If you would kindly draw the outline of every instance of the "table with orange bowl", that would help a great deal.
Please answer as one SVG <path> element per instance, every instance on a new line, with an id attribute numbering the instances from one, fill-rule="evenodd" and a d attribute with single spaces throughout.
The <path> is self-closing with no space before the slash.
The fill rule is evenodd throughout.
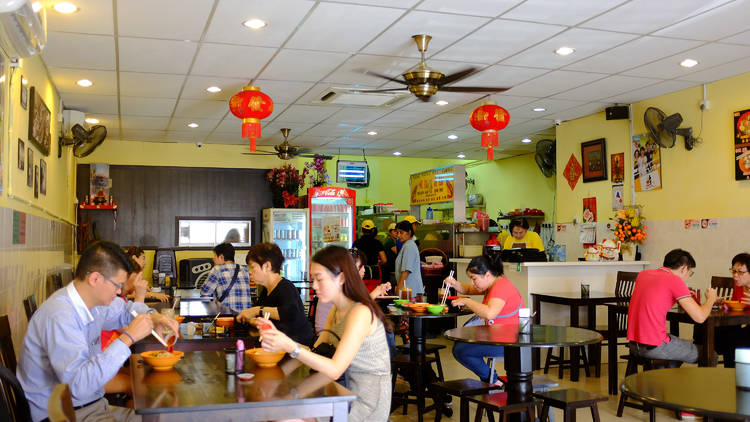
<path id="1" fill-rule="evenodd" d="M 130 363 L 132 379 L 134 411 L 146 421 L 181 421 L 233 420 L 258 421 L 331 416 L 335 422 L 347 420 L 349 403 L 356 399 L 355 394 L 320 373 L 311 373 L 308 367 L 287 356 L 276 366 L 261 369 L 249 359 L 244 360 L 244 372 L 254 375 L 249 381 L 242 381 L 235 375 L 225 373 L 225 357 L 222 351 L 200 351 L 185 353 L 184 357 L 169 371 L 156 371 L 138 355 L 132 355 Z"/>

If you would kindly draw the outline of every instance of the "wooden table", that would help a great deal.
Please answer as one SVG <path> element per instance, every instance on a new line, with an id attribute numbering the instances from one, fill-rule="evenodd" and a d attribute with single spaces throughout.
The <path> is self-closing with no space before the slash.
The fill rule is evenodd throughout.
<path id="1" fill-rule="evenodd" d="M 349 403 L 356 399 L 356 395 L 320 373 L 311 374 L 309 368 L 288 357 L 277 366 L 270 368 L 257 368 L 250 359 L 245 359 L 245 371 L 256 375 L 250 382 L 244 382 L 226 373 L 224 352 L 213 351 L 187 352 L 182 360 L 170 371 L 155 371 L 137 355 L 131 356 L 130 368 L 132 377 L 134 409 L 136 413 L 142 415 L 144 421 L 188 421 L 233 420 L 254 421 L 331 416 L 335 422 L 347 420 Z"/>
<path id="2" fill-rule="evenodd" d="M 530 334 L 519 334 L 519 327 L 515 324 L 496 324 L 489 326 L 462 327 L 446 331 L 443 335 L 451 341 L 501 346 L 505 346 L 504 364 L 507 377 L 505 389 L 508 394 L 508 403 L 520 403 L 532 401 L 532 380 L 533 374 L 531 349 L 538 348 L 581 346 L 599 343 L 603 340 L 599 333 L 585 329 L 572 327 L 540 325 L 532 325 Z"/>
<path id="3" fill-rule="evenodd" d="M 188 336 L 182 328 L 186 323 L 182 322 L 181 327 L 180 337 L 175 345 L 175 349 L 183 352 L 200 351 L 221 351 L 226 348 L 235 347 L 237 339 L 242 339 L 245 344 L 246 349 L 258 346 L 259 331 L 253 326 L 248 326 L 242 325 L 233 327 L 226 335 L 214 335 L 204 336 L 199 334 L 197 335 Z M 149 336 L 144 339 L 134 344 L 130 349 L 135 353 L 154 350 L 165 350 L 164 346 L 152 336 Z"/>
<path id="4" fill-rule="evenodd" d="M 625 378 L 621 386 L 621 390 L 623 394 L 657 407 L 671 410 L 687 412 L 710 419 L 714 418 L 726 420 L 750 420 L 750 391 L 745 391 L 735 388 L 735 370 L 731 368 L 712 368 L 686 367 L 684 368 L 661 369 L 646 371 L 631 375 Z"/>
<path id="5" fill-rule="evenodd" d="M 570 315 L 570 327 L 581 327 L 579 320 L 580 307 L 586 307 L 588 315 L 586 328 L 592 330 L 596 330 L 596 306 L 618 301 L 618 297 L 613 293 L 591 291 L 587 297 L 583 297 L 580 292 L 535 293 L 531 293 L 533 300 L 533 309 L 536 313 L 534 320 L 534 324 L 542 324 L 542 309 L 541 305 L 543 302 L 564 305 L 569 307 Z M 578 381 L 579 377 L 579 353 L 577 348 L 572 348 L 570 352 L 571 354 L 571 381 Z M 534 349 L 533 353 L 534 369 L 540 369 L 540 349 Z M 600 350 L 595 350 L 595 346 L 589 346 L 589 356 L 593 356 L 596 352 L 600 354 Z"/>

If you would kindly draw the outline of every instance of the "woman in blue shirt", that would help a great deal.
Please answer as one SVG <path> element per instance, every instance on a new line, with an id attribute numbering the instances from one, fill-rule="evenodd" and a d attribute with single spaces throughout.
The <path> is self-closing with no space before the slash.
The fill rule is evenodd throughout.
<path id="1" fill-rule="evenodd" d="M 412 224 L 407 221 L 400 221 L 396 227 L 396 236 L 404 243 L 396 258 L 395 265 L 395 275 L 398 280 L 396 291 L 400 293 L 403 288 L 408 286 L 412 291 L 412 296 L 424 293 L 424 288 L 421 276 L 421 266 L 418 246 L 413 239 L 414 231 Z"/>

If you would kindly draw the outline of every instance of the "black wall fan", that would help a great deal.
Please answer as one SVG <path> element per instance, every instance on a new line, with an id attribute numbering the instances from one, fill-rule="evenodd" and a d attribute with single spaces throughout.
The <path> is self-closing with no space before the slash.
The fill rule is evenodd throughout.
<path id="1" fill-rule="evenodd" d="M 535 160 L 538 166 L 545 177 L 552 177 L 556 171 L 556 146 L 555 141 L 547 139 L 537 141 L 536 147 Z"/>
<path id="2" fill-rule="evenodd" d="M 264 151 L 246 152 L 241 154 L 248 155 L 274 155 L 283 160 L 289 160 L 295 157 L 300 157 L 313 158 L 317 155 L 310 154 L 308 149 L 299 147 L 291 144 L 288 141 L 288 137 L 291 131 L 289 128 L 283 128 L 279 130 L 284 138 L 282 143 L 274 146 L 275 152 L 269 151 Z M 327 160 L 334 158 L 328 155 L 322 155 L 318 154 L 317 157 L 321 157 Z"/>
<path id="3" fill-rule="evenodd" d="M 71 137 L 60 137 L 58 143 L 58 158 L 62 157 L 62 146 L 73 146 L 73 152 L 74 156 L 81 158 L 89 155 L 104 141 L 107 135 L 106 127 L 102 125 L 94 125 L 88 130 L 79 124 L 74 124 L 71 129 Z"/>
<path id="4" fill-rule="evenodd" d="M 667 148 L 672 148 L 675 143 L 677 135 L 684 137 L 685 149 L 692 150 L 697 140 L 692 136 L 692 128 L 678 128 L 683 120 L 680 114 L 676 113 L 668 116 L 660 109 L 653 107 L 648 107 L 644 114 L 644 123 L 650 133 L 651 138 L 662 147 Z"/>

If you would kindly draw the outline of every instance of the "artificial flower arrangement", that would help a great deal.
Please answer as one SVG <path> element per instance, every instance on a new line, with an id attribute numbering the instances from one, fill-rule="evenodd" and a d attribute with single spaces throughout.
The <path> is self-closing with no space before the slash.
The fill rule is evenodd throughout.
<path id="1" fill-rule="evenodd" d="M 305 162 L 305 172 L 309 174 L 309 184 L 314 187 L 324 186 L 331 183 L 332 181 L 327 172 L 325 165 L 325 159 L 321 156 L 315 153 L 313 161 Z"/>
<path id="2" fill-rule="evenodd" d="M 641 215 L 639 206 L 633 206 L 617 211 L 615 215 L 615 226 L 613 232 L 617 239 L 624 243 L 630 243 L 643 244 L 647 236 L 647 227 L 644 223 L 645 218 Z"/>
<path id="3" fill-rule="evenodd" d="M 278 168 L 271 169 L 267 174 L 267 179 L 270 183 L 273 195 L 273 199 L 274 207 L 282 207 L 287 208 L 296 206 L 298 201 L 297 193 L 300 188 L 304 186 L 305 178 L 308 173 L 307 167 L 301 173 L 290 164 L 286 164 Z"/>

